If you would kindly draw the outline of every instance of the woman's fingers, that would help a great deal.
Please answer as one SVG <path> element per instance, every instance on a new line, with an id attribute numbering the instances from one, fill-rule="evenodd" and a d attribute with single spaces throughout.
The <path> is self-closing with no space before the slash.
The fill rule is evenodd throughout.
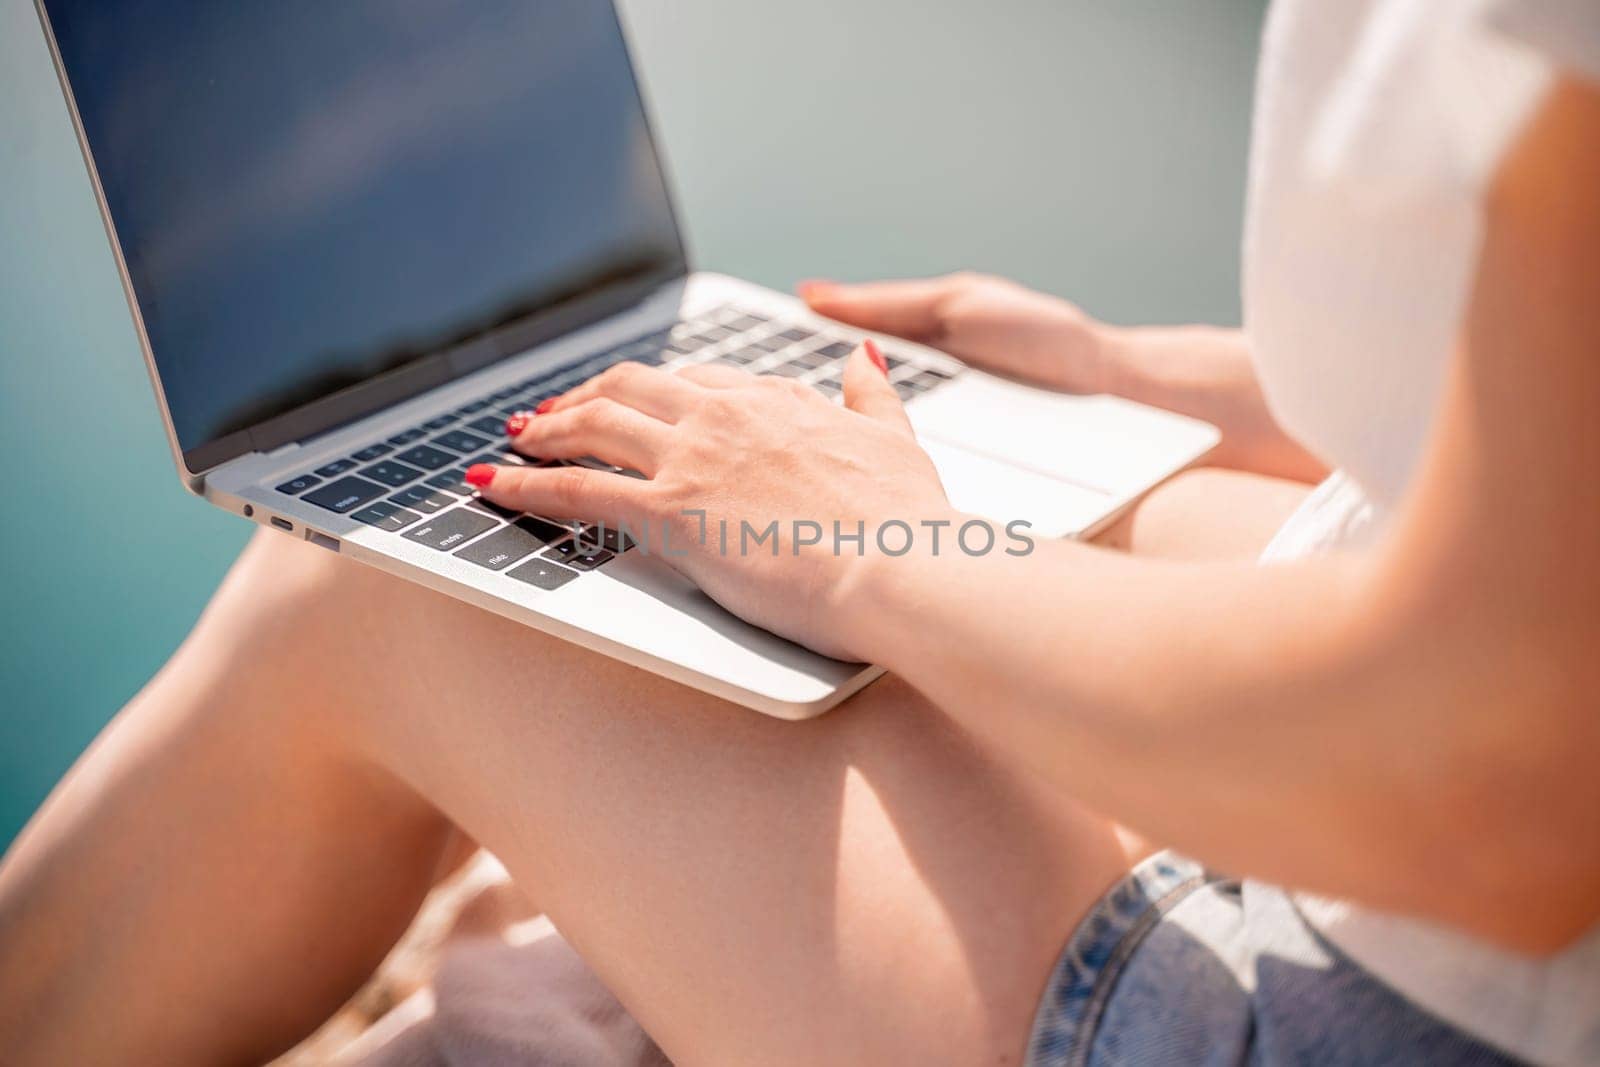
<path id="1" fill-rule="evenodd" d="M 692 364 L 675 372 L 678 376 L 702 386 L 715 389 L 734 388 L 750 384 L 755 380 L 755 376 L 746 371 L 722 364 Z"/>
<path id="2" fill-rule="evenodd" d="M 962 272 L 928 280 L 875 282 L 855 285 L 826 282 L 803 282 L 798 290 L 813 311 L 868 330 L 895 334 L 939 349 L 969 364 L 1053 389 L 1072 392 L 1104 392 L 1120 358 L 1111 340 L 1115 333 L 1069 302 L 990 275 Z"/>
<path id="3" fill-rule="evenodd" d="M 540 467 L 499 466 L 480 464 L 468 468 L 467 479 L 487 499 L 502 506 L 559 520 L 581 520 L 603 522 L 615 528 L 625 523 L 632 529 L 643 529 L 647 511 L 645 498 L 651 483 L 624 475 L 580 466 Z"/>
<path id="4" fill-rule="evenodd" d="M 842 376 L 843 398 L 846 407 L 902 431 L 908 437 L 915 436 L 902 403 L 888 379 L 887 365 L 876 343 L 869 338 L 855 349 L 848 358 Z"/>
<path id="5" fill-rule="evenodd" d="M 929 279 L 872 282 L 857 284 L 845 284 L 828 281 L 805 281 L 797 287 L 801 298 L 817 313 L 864 329 L 896 335 L 915 342 L 937 344 L 948 328 L 944 314 L 950 299 L 972 283 L 972 275 L 955 274 Z"/>
<path id="6" fill-rule="evenodd" d="M 590 456 L 653 476 L 656 472 L 672 430 L 669 424 L 606 396 L 600 396 L 572 405 L 564 406 L 524 419 L 511 444 L 520 453 L 541 459 L 568 459 Z M 508 431 L 519 427 L 514 416 L 508 423 Z"/>
<path id="7" fill-rule="evenodd" d="M 694 404 L 703 388 L 679 375 L 632 361 L 617 364 L 559 396 L 545 402 L 538 410 L 540 416 L 574 407 L 603 396 L 667 423 L 676 423 Z"/>

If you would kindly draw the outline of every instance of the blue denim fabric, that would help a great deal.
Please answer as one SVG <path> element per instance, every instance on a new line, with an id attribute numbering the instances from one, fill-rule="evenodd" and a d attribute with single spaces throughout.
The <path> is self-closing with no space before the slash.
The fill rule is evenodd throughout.
<path id="1" fill-rule="evenodd" d="M 1028 1067 L 1103 1067 L 1177 1064 L 1244 1065 L 1306 1064 L 1375 1067 L 1412 1063 L 1496 1067 L 1519 1062 L 1419 1008 L 1355 964 L 1308 927 L 1285 892 L 1276 888 L 1217 877 L 1190 860 L 1165 851 L 1145 860 L 1108 893 L 1084 919 L 1058 959 L 1037 1012 L 1027 1058 Z"/>

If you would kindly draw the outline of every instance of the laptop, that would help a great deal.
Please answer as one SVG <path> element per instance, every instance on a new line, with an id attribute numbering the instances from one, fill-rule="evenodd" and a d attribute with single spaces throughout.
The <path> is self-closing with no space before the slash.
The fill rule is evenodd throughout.
<path id="1" fill-rule="evenodd" d="M 463 475 L 473 462 L 508 462 L 504 420 L 625 359 L 668 367 L 715 362 L 794 379 L 838 401 L 842 360 L 865 334 L 819 318 L 786 294 L 690 267 L 616 8 L 599 0 L 289 0 L 271 5 L 37 0 L 184 486 L 235 515 L 761 712 L 794 720 L 820 714 L 878 676 L 878 668 L 823 657 L 735 618 L 674 570 L 666 559 L 603 527 L 504 512 L 477 498 Z M 1061 396 L 982 374 L 930 349 L 884 338 L 891 378 L 956 507 L 1005 522 L 1027 521 L 1034 537 L 1084 537 L 1105 526 L 1152 487 L 1213 448 L 1213 426 L 1105 396 Z"/>

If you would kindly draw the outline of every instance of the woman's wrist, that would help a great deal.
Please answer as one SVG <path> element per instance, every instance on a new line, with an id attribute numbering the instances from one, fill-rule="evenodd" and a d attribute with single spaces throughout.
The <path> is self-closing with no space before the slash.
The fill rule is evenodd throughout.
<path id="1" fill-rule="evenodd" d="M 1145 364 L 1141 328 L 1131 328 L 1096 322 L 1091 331 L 1095 350 L 1096 392 L 1142 402 L 1148 388 L 1148 368 Z"/>
<path id="2" fill-rule="evenodd" d="M 834 631 L 854 657 L 906 675 L 928 651 L 917 639 L 918 632 L 929 632 L 930 615 L 939 609 L 939 590 L 952 589 L 972 580 L 970 567 L 984 556 L 1011 551 L 1014 556 L 1033 549 L 1025 530 L 1011 531 L 1002 524 L 951 508 L 919 519 L 882 522 L 884 545 L 880 545 L 870 525 L 863 554 L 850 557 L 830 592 L 827 606 Z"/>
<path id="3" fill-rule="evenodd" d="M 1240 330 L 1202 325 L 1125 327 L 1105 324 L 1097 332 L 1104 393 L 1202 418 L 1214 417 L 1217 400 L 1236 391 L 1241 376 L 1253 379 L 1247 347 Z"/>

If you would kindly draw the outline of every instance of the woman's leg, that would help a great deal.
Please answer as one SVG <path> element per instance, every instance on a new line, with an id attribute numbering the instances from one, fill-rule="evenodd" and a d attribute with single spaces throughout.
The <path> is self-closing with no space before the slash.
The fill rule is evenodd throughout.
<path id="1" fill-rule="evenodd" d="M 1304 483 L 1220 468 L 1197 468 L 1181 473 L 1158 488 L 1095 539 L 1100 545 L 1127 550 L 1137 555 L 1170 559 L 1254 559 L 1311 489 Z"/>
<path id="2" fill-rule="evenodd" d="M 794 725 L 751 714 L 283 537 L 262 536 L 248 549 L 187 646 L 115 726 L 21 843 L 4 885 L 7 960 L 32 958 L 31 975 L 8 963 L 0 1003 L 82 1024 L 44 1036 L 38 1060 L 82 1062 L 135 1051 L 147 1059 L 251 1058 L 293 1040 L 334 1007 L 393 940 L 429 883 L 455 822 L 496 853 L 666 1051 L 681 1062 L 961 1061 L 1017 1056 L 1048 963 L 1077 916 L 1125 864 L 1110 827 L 993 763 L 901 684 L 886 680 L 825 719 Z"/>
<path id="3" fill-rule="evenodd" d="M 751 714 L 283 538 L 261 538 L 248 550 L 184 650 L 121 717 L 30 828 L 0 875 L 0 1032 L 19 1059 L 245 1059 L 271 1052 L 313 1027 L 362 979 L 404 925 L 448 849 L 455 822 L 496 852 L 664 1048 L 679 1061 L 998 1060 L 1018 1055 L 1044 974 L 1075 919 L 1127 863 L 1114 829 L 1039 783 L 997 764 L 900 683 L 887 678 L 823 720 L 791 725 Z"/>
<path id="4" fill-rule="evenodd" d="M 389 949 L 450 857 L 456 830 L 429 803 L 369 762 L 329 744 L 322 730 L 338 698 L 316 645 L 298 639 L 300 611 L 337 587 L 301 548 L 257 536 L 186 643 L 91 747 L 27 827 L 0 868 L 0 1045 L 7 1063 L 206 1062 L 256 1059 L 304 1034 L 352 993 Z"/>

